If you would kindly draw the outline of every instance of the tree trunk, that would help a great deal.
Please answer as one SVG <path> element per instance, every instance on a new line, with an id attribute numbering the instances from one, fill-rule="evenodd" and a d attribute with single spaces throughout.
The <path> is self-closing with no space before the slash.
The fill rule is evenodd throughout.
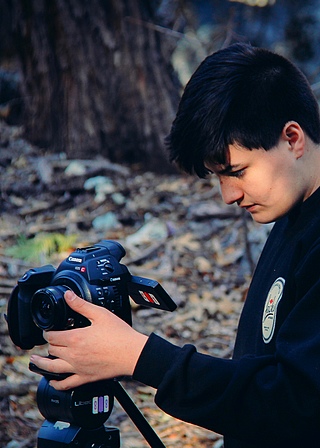
<path id="1" fill-rule="evenodd" d="M 170 58 L 174 42 L 172 36 L 159 31 L 159 25 L 169 26 L 167 16 L 154 4 L 160 5 L 160 1 L 138 0 L 54 0 L 12 0 L 10 3 L 14 20 L 16 44 L 24 78 L 23 87 L 26 111 L 25 124 L 27 138 L 35 144 L 64 152 L 71 158 L 91 158 L 100 154 L 117 163 L 140 163 L 144 167 L 158 171 L 168 171 L 169 167 L 162 139 L 169 131 L 179 98 L 179 86 L 171 65 Z M 169 8 L 178 2 L 164 1 Z M 168 16 L 174 19 L 172 11 Z"/>

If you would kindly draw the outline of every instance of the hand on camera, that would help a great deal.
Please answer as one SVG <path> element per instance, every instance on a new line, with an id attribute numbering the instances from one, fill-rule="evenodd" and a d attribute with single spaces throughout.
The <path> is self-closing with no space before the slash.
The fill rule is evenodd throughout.
<path id="1" fill-rule="evenodd" d="M 50 384 L 58 390 L 70 389 L 86 383 L 121 376 L 128 376 L 132 375 L 139 356 L 147 340 L 147 336 L 139 333 L 118 317 L 106 309 L 92 304 L 80 298 L 73 291 L 67 291 L 64 296 L 67 303 L 73 310 L 84 316 L 91 322 L 90 326 L 69 330 L 44 332 L 44 338 L 49 344 L 49 354 L 57 359 L 44 358 L 33 354 L 29 360 L 41 369 L 55 373 L 61 373 L 72 372 L 72 375 L 61 381 L 52 380 Z"/>

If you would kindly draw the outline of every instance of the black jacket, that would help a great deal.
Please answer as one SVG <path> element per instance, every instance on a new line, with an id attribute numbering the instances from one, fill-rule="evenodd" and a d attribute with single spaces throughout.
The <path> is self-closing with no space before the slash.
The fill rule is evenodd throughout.
<path id="1" fill-rule="evenodd" d="M 135 379 L 158 389 L 155 400 L 159 407 L 173 416 L 223 434 L 225 438 L 225 448 L 299 448 L 306 446 L 313 448 L 320 447 L 320 188 L 312 196 L 275 224 L 267 241 L 254 274 L 240 320 L 233 359 L 225 360 L 197 353 L 196 349 L 190 345 L 179 348 L 155 335 L 151 335 L 139 359 L 134 374 Z"/>

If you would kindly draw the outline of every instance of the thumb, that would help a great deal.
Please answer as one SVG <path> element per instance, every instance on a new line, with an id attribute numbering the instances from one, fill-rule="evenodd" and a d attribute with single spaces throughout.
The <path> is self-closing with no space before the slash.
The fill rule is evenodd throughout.
<path id="1" fill-rule="evenodd" d="M 68 306 L 75 311 L 85 317 L 92 321 L 95 317 L 97 312 L 97 307 L 91 303 L 79 297 L 71 290 L 67 290 L 64 295 L 65 300 Z"/>

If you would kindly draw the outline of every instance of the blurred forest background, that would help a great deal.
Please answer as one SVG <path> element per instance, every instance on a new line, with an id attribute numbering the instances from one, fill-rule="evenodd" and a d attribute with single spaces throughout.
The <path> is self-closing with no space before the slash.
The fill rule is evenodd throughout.
<path id="1" fill-rule="evenodd" d="M 246 41 L 278 51 L 288 57 L 301 67 L 317 90 L 319 79 L 319 2 L 315 0 L 246 0 L 239 1 L 217 0 L 159 0 L 149 1 L 75 0 L 63 1 L 1 0 L 0 33 L 0 99 L 2 116 L 8 123 L 23 124 L 28 140 L 45 151 L 65 152 L 69 158 L 91 158 L 100 154 L 111 161 L 129 164 L 139 163 L 143 169 L 169 170 L 163 148 L 163 137 L 167 134 L 176 110 L 181 91 L 190 75 L 205 56 L 235 41 Z"/>
<path id="2" fill-rule="evenodd" d="M 133 274 L 158 279 L 177 302 L 178 310 L 171 314 L 133 307 L 134 326 L 145 333 L 156 331 L 178 345 L 192 342 L 203 352 L 226 358 L 231 356 L 237 321 L 255 263 L 270 227 L 257 225 L 235 207 L 224 207 L 215 179 L 200 180 L 178 173 L 168 162 L 163 140 L 169 131 L 183 88 L 194 70 L 207 55 L 232 43 L 240 41 L 275 50 L 295 62 L 306 74 L 317 97 L 320 93 L 320 0 L 0 0 L 0 323 L 0 448 L 35 448 L 38 430 L 43 420 L 37 408 L 36 393 L 39 377 L 28 370 L 29 353 L 16 349 L 9 338 L 4 316 L 9 296 L 18 278 L 29 268 L 49 263 L 56 266 L 76 247 L 96 243 L 101 239 L 119 240 L 127 252 L 124 262 Z M 129 381 L 125 384 L 136 402 L 168 447 L 222 447 L 220 436 L 166 416 L 153 405 L 153 390 Z M 117 402 L 114 411 L 107 423 L 121 428 L 122 447 L 135 448 L 147 446 Z M 35 346 L 34 351 L 45 353 L 45 348 Z"/>

